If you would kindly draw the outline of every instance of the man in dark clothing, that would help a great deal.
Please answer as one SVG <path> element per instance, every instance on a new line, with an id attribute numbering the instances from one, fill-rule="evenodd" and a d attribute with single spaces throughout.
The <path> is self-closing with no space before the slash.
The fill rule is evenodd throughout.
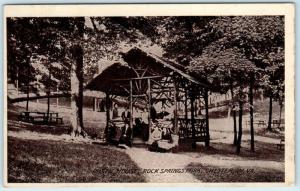
<path id="1" fill-rule="evenodd" d="M 123 111 L 121 116 L 123 121 L 124 121 L 124 123 L 129 125 L 130 121 L 130 114 L 131 116 L 130 111 L 129 112 L 127 107 L 126 106 L 125 111 Z"/>
<path id="2" fill-rule="evenodd" d="M 120 137 L 119 144 L 124 144 L 130 147 L 131 147 L 131 137 L 132 131 L 128 124 L 125 124 L 124 128 L 123 126 L 122 129 L 122 136 Z"/>
<path id="3" fill-rule="evenodd" d="M 113 109 L 113 113 L 112 118 L 115 119 L 119 117 L 118 110 L 118 106 L 119 105 L 115 104 Z"/>
<path id="4" fill-rule="evenodd" d="M 156 110 L 153 105 L 151 105 L 150 110 L 150 117 L 153 122 L 156 122 L 157 117 L 157 113 Z"/>

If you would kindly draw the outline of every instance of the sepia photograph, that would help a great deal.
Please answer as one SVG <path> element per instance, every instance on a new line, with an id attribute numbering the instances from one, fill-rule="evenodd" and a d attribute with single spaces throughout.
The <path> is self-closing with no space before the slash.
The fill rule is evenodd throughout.
<path id="1" fill-rule="evenodd" d="M 287 38 L 293 42 L 293 32 L 287 29 L 293 25 L 290 15 L 282 14 L 210 14 L 206 15 L 186 14 L 149 15 L 124 15 L 120 14 L 102 15 L 84 14 L 89 11 L 89 7 L 83 7 L 86 12 L 75 14 L 48 14 L 47 4 L 36 8 L 27 5 L 26 14 L 17 14 L 19 7 L 14 5 L 7 9 L 4 17 L 6 78 L 4 82 L 5 92 L 5 172 L 7 185 L 18 183 L 282 183 L 292 183 L 294 168 L 294 123 L 293 74 L 286 76 L 288 69 L 293 70 L 294 64 L 292 60 L 287 61 L 287 56 L 294 58 L 293 51 L 287 43 Z M 67 6 L 61 6 L 55 11 L 70 10 Z M 293 15 L 293 5 L 286 9 Z M 27 13 L 42 8 L 32 15 Z M 134 9 L 139 8 L 132 5 L 126 5 Z M 141 7 L 147 9 L 146 4 Z"/>

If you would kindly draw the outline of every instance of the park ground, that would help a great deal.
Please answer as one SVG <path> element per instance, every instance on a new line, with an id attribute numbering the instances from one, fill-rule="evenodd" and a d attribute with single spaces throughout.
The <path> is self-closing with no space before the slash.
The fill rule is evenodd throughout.
<path id="1" fill-rule="evenodd" d="M 250 153 L 250 142 L 249 127 L 244 125 L 241 155 L 235 155 L 235 148 L 232 144 L 233 137 L 232 128 L 232 119 L 227 117 L 215 119 L 210 119 L 210 127 L 211 141 L 210 148 L 205 148 L 202 142 L 198 144 L 196 150 L 192 150 L 189 144 L 182 144 L 177 153 L 161 153 L 149 152 L 145 147 L 135 146 L 130 149 L 123 149 L 108 145 L 104 145 L 94 140 L 80 139 L 72 140 L 68 134 L 69 128 L 69 108 L 60 106 L 58 107 L 52 106 L 51 110 L 59 112 L 64 119 L 64 125 L 56 126 L 34 125 L 17 121 L 17 116 L 20 111 L 24 110 L 25 102 L 13 105 L 8 105 L 7 136 L 8 158 L 8 183 L 26 182 L 35 183 L 72 182 L 70 183 L 105 182 L 209 182 L 284 182 L 284 150 L 277 149 L 277 145 L 283 137 L 283 132 L 267 132 L 264 127 L 255 127 L 255 153 Z M 87 132 L 96 139 L 101 139 L 105 125 L 105 114 L 84 108 L 84 122 Z M 30 102 L 30 110 L 46 110 L 46 104 Z M 258 119 L 267 119 L 267 109 L 260 109 L 256 115 Z M 259 102 L 261 108 L 267 108 L 267 102 Z M 274 106 L 274 119 L 278 114 L 278 106 Z M 245 114 L 244 121 L 249 117 Z"/>

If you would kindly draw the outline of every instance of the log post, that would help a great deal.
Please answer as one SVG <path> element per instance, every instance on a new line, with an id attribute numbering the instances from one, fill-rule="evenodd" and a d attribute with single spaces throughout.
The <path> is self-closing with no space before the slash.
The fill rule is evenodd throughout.
<path id="1" fill-rule="evenodd" d="M 196 149 L 196 138 L 195 123 L 195 112 L 194 103 L 195 99 L 194 94 L 194 88 L 191 88 L 190 96 L 191 104 L 191 121 L 192 133 L 192 137 L 193 141 L 192 146 L 193 149 Z"/>
<path id="2" fill-rule="evenodd" d="M 184 103 L 185 109 L 184 107 L 185 111 L 185 118 L 186 128 L 188 125 L 188 105 L 187 101 L 188 97 L 187 88 L 185 88 L 185 99 Z"/>
<path id="3" fill-rule="evenodd" d="M 93 97 L 93 111 L 97 111 L 97 98 L 95 97 Z"/>
<path id="4" fill-rule="evenodd" d="M 133 132 L 133 87 L 132 80 L 130 80 L 130 125 L 129 123 L 130 128 L 132 131 Z M 131 139 L 133 138 L 133 134 L 132 132 L 131 135 Z"/>
<path id="5" fill-rule="evenodd" d="M 251 148 L 251 152 L 254 152 L 255 151 L 254 140 L 254 121 L 253 117 L 254 113 L 253 98 L 254 80 L 254 74 L 251 74 L 250 79 L 249 91 L 249 95 L 248 98 L 249 96 L 250 112 L 250 133 L 251 137 L 250 142 Z"/>
<path id="6" fill-rule="evenodd" d="M 109 99 L 109 94 L 110 93 L 106 92 L 105 107 L 106 105 L 106 126 L 104 134 L 105 134 L 105 136 L 107 141 L 109 137 L 108 136 L 109 123 L 110 119 L 110 110 L 109 106 L 110 108 L 109 103 L 110 105 L 109 101 L 110 97 Z"/>
<path id="7" fill-rule="evenodd" d="M 151 131 L 151 127 L 152 125 L 150 113 L 151 113 L 151 83 L 149 78 L 147 79 L 148 87 L 148 92 L 147 90 L 148 96 L 148 116 L 149 132 L 149 139 L 150 141 Z"/>
<path id="8" fill-rule="evenodd" d="M 175 105 L 174 110 L 174 132 L 177 136 L 179 131 L 178 128 L 178 114 L 177 112 L 178 108 L 177 103 L 178 91 L 176 82 L 174 82 L 174 107 Z"/>
<path id="9" fill-rule="evenodd" d="M 209 147 L 210 140 L 209 127 L 209 117 L 208 102 L 208 90 L 209 89 L 205 88 L 205 93 L 204 97 L 205 101 L 205 113 L 206 129 L 206 137 L 205 146 Z"/>

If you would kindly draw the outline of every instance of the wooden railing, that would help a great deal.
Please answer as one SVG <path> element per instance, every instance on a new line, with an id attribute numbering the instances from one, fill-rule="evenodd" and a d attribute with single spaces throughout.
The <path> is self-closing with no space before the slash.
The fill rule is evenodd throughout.
<path id="1" fill-rule="evenodd" d="M 179 130 L 179 137 L 180 139 L 193 138 L 192 119 L 179 118 L 178 120 Z M 205 141 L 207 137 L 207 135 L 206 120 L 204 119 L 194 119 L 195 135 L 195 139 L 198 141 Z"/>

